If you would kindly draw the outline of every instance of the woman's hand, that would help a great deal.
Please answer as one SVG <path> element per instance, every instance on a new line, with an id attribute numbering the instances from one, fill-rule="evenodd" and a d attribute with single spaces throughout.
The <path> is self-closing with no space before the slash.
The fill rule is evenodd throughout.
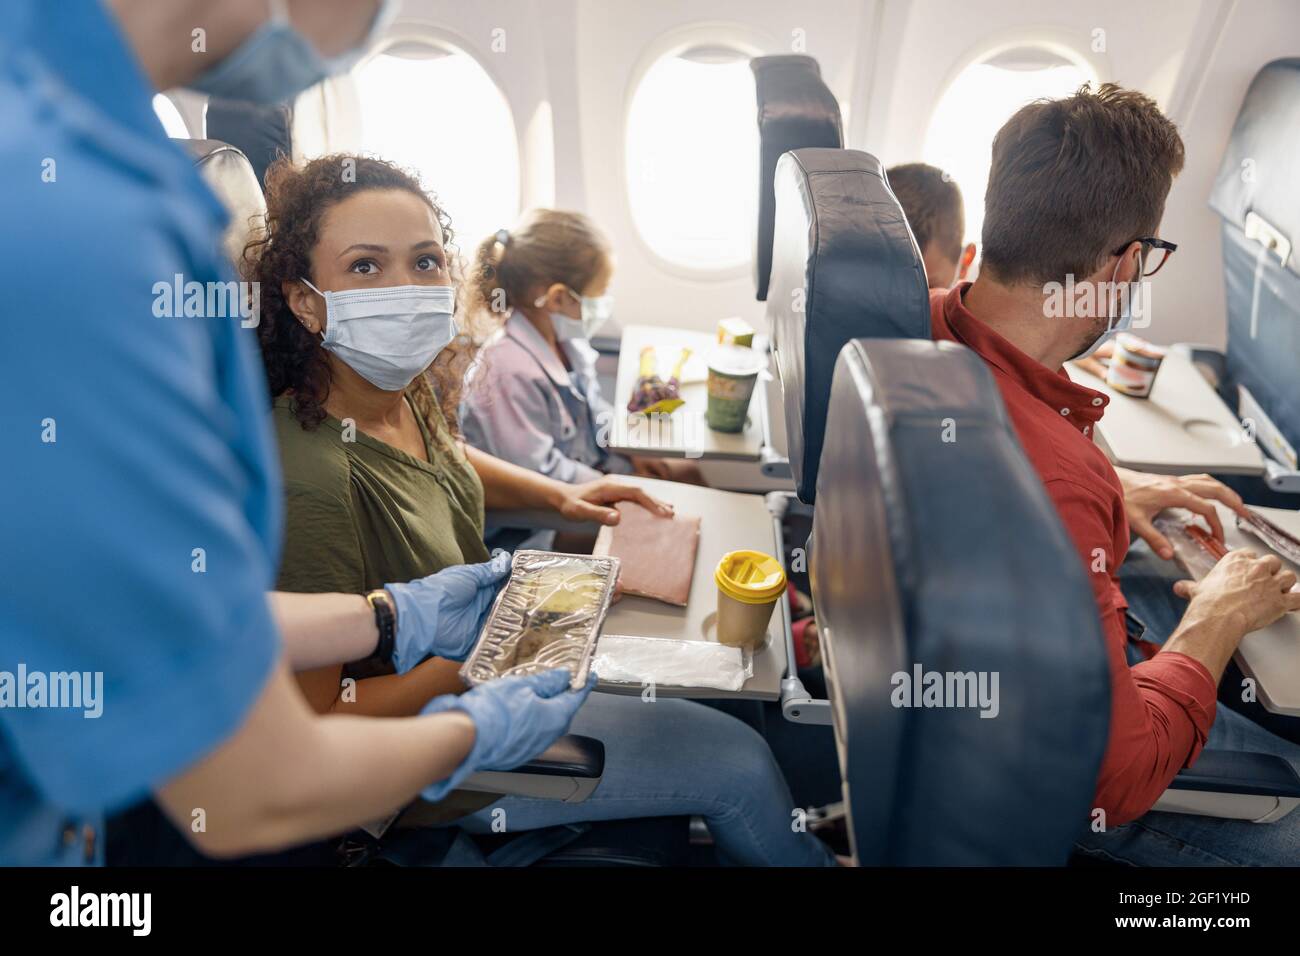
<path id="1" fill-rule="evenodd" d="M 558 484 L 555 509 L 567 519 L 579 522 L 593 521 L 606 525 L 616 525 L 620 519 L 616 509 L 608 506 L 620 501 L 632 501 L 641 505 L 654 514 L 664 517 L 671 517 L 674 513 L 672 505 L 654 498 L 638 487 L 611 477 L 606 477 L 580 484 Z"/>
<path id="2" fill-rule="evenodd" d="M 1130 528 L 1149 545 L 1156 554 L 1167 560 L 1173 557 L 1173 549 L 1168 539 L 1157 531 L 1152 520 L 1163 509 L 1180 506 L 1203 517 L 1215 538 L 1222 543 L 1224 535 L 1214 502 L 1219 502 L 1239 514 L 1246 515 L 1246 508 L 1240 496 L 1215 479 L 1205 474 L 1182 476 L 1153 475 L 1115 468 L 1123 487 L 1125 508 Z"/>

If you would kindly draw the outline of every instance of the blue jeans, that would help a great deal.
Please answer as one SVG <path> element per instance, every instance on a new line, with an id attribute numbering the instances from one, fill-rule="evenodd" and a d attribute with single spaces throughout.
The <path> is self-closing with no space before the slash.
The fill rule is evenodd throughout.
<path id="1" fill-rule="evenodd" d="M 586 801 L 572 804 L 517 796 L 507 796 L 456 824 L 473 833 L 490 833 L 494 810 L 504 810 L 507 831 L 529 830 L 568 823 L 666 816 L 703 816 L 720 854 L 731 864 L 763 866 L 834 866 L 834 856 L 818 837 L 796 830 L 790 791 L 765 740 L 746 724 L 715 709 L 689 701 L 661 698 L 650 704 L 638 698 L 594 693 L 574 718 L 570 732 L 600 739 L 606 746 L 604 773 L 598 788 Z"/>
<path id="2" fill-rule="evenodd" d="M 1101 833 L 1088 833 L 1076 846 L 1085 855 L 1141 866 L 1256 865 L 1300 865 L 1300 808 L 1273 823 L 1255 824 L 1250 822 L 1153 811 L 1136 820 Z M 1120 572 L 1123 591 L 1129 603 L 1131 616 L 1146 626 L 1145 639 L 1161 645 L 1180 622 L 1186 603 L 1172 594 L 1172 584 L 1182 576 L 1174 564 L 1157 558 L 1142 541 L 1135 542 Z M 1280 755 L 1300 769 L 1300 746 L 1270 733 L 1235 711 L 1220 704 L 1205 747 Z"/>

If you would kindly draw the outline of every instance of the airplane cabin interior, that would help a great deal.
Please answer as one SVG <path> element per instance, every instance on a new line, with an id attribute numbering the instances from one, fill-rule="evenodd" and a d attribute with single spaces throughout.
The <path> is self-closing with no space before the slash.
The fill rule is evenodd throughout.
<path id="1" fill-rule="evenodd" d="M 15 0 L 0 29 L 0 136 L 6 281 L 0 577 L 0 865 L 80 867 L 80 878 L 42 870 L 39 899 L 5 921 L 150 929 L 138 896 L 182 891 L 199 871 L 223 894 L 285 867 L 312 867 L 306 888 L 347 905 L 340 867 L 389 871 L 363 893 L 447 894 L 458 876 L 406 883 L 406 867 L 654 870 L 737 883 L 779 866 L 859 871 L 863 903 L 945 894 L 1045 893 L 1057 926 L 1247 928 L 1271 922 L 1268 899 L 1284 883 L 1240 868 L 1300 866 L 1300 77 L 1300 6 L 1292 0 L 970 0 Z M 891 888 L 894 867 L 926 871 Z"/>

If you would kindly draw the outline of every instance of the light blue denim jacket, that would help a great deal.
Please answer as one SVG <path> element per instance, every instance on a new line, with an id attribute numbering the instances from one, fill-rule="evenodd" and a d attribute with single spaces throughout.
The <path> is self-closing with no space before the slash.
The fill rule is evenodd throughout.
<path id="1" fill-rule="evenodd" d="M 612 409 L 601 394 L 595 368 L 597 353 L 585 339 L 562 343 L 572 369 L 567 369 L 540 333 L 524 315 L 512 311 L 501 334 L 483 350 L 467 386 L 461 409 L 461 428 L 468 443 L 492 455 L 565 482 L 578 483 L 593 480 L 607 472 L 630 473 L 630 461 L 602 447 Z"/>

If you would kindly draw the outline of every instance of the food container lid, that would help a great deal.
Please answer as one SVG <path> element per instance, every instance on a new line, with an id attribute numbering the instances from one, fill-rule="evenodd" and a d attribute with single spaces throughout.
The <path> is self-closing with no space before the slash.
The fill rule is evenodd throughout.
<path id="1" fill-rule="evenodd" d="M 786 577 L 783 569 L 776 559 L 761 552 L 750 550 L 730 551 L 722 557 L 715 571 L 715 580 L 720 590 L 728 596 L 743 603 L 762 604 L 770 602 L 781 594 L 786 584 Z"/>
<path id="2" fill-rule="evenodd" d="M 755 375 L 767 367 L 767 357 L 760 352 L 748 347 L 736 345 L 717 345 L 708 351 L 706 359 L 709 368 L 723 374 L 737 377 Z"/>

